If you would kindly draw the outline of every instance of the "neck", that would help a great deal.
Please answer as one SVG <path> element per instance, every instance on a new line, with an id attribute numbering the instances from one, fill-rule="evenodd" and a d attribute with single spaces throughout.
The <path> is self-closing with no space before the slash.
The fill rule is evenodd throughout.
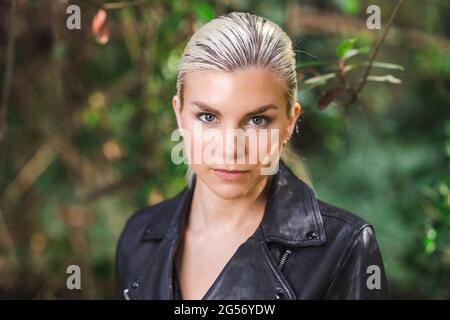
<path id="1" fill-rule="evenodd" d="M 269 178 L 264 179 L 246 195 L 235 199 L 225 199 L 218 196 L 213 192 L 198 177 L 194 191 L 188 223 L 190 229 L 194 231 L 215 230 L 220 231 L 245 229 L 258 223 L 262 218 L 267 199 L 267 188 L 269 184 Z"/>

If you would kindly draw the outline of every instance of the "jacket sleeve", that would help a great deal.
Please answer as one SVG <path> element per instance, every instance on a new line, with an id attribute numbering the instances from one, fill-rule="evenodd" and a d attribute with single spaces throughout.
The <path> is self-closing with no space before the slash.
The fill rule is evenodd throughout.
<path id="1" fill-rule="evenodd" d="M 326 293 L 326 299 L 347 299 L 352 300 L 361 299 L 365 300 L 374 299 L 389 299 L 389 292 L 383 263 L 380 251 L 375 236 L 374 229 L 369 225 L 365 225 L 353 236 L 343 254 L 343 256 L 338 265 L 338 269 L 331 284 Z"/>

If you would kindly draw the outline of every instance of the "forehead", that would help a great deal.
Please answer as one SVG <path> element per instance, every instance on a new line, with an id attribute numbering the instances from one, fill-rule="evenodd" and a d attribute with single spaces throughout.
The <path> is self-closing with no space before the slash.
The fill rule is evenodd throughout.
<path id="1" fill-rule="evenodd" d="M 256 108 L 269 103 L 275 104 L 281 109 L 285 102 L 285 91 L 281 79 L 272 71 L 266 68 L 256 67 L 246 67 L 248 68 L 232 71 L 234 72 L 210 71 L 195 71 L 187 74 L 185 80 L 185 85 L 184 100 L 187 105 L 194 100 L 202 102 L 219 109 L 225 108 L 235 110 L 240 110 L 245 111 L 249 109 Z"/>

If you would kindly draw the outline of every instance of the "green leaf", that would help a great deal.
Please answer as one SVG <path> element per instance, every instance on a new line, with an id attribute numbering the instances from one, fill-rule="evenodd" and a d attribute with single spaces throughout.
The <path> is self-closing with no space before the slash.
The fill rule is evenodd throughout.
<path id="1" fill-rule="evenodd" d="M 395 84 L 401 84 L 402 82 L 402 80 L 397 78 L 390 74 L 389 75 L 379 76 L 368 76 L 367 79 L 369 81 L 383 82 L 387 82 Z"/>
<path id="2" fill-rule="evenodd" d="M 370 47 L 366 46 L 367 47 L 363 47 L 356 49 L 351 49 L 346 52 L 342 58 L 344 60 L 346 60 L 359 54 L 366 54 L 370 51 Z"/>
<path id="3" fill-rule="evenodd" d="M 344 41 L 340 43 L 336 49 L 336 55 L 340 58 L 344 57 L 345 54 L 352 49 L 353 49 L 353 46 L 356 40 L 355 38 L 351 38 L 351 39 L 344 40 Z"/>
<path id="4" fill-rule="evenodd" d="M 380 68 L 396 70 L 404 71 L 404 67 L 400 65 L 389 63 L 383 62 L 379 62 L 375 61 L 372 65 L 373 67 Z M 365 61 L 367 62 L 358 63 L 361 65 L 368 66 L 369 62 Z"/>
<path id="5" fill-rule="evenodd" d="M 213 7 L 207 3 L 201 2 L 193 4 L 193 9 L 197 17 L 201 22 L 205 23 L 209 21 L 214 18 L 215 14 Z"/>
<path id="6" fill-rule="evenodd" d="M 343 70 L 343 72 L 344 74 L 354 69 L 355 69 L 356 66 L 352 64 L 348 64 L 350 65 L 346 65 Z"/>
<path id="7" fill-rule="evenodd" d="M 326 74 L 325 74 L 313 77 L 308 79 L 304 81 L 304 84 L 311 85 L 322 85 L 326 83 L 329 80 L 337 76 L 336 75 L 335 73 L 328 73 Z"/>
<path id="8" fill-rule="evenodd" d="M 350 15 L 354 16 L 358 14 L 360 10 L 361 6 L 359 0 L 336 0 L 337 4 L 342 12 L 348 15 Z"/>

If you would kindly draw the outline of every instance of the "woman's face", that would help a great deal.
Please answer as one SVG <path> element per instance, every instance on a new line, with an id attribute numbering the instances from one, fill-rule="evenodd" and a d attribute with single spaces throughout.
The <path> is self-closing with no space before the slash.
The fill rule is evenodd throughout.
<path id="1" fill-rule="evenodd" d="M 289 139 L 301 109 L 297 102 L 288 113 L 284 88 L 278 76 L 267 68 L 257 67 L 249 67 L 229 73 L 217 71 L 199 71 L 187 73 L 184 84 L 184 106 L 180 106 L 178 97 L 174 96 L 173 105 L 177 118 L 178 126 L 183 131 L 186 155 L 192 168 L 200 180 L 216 195 L 225 199 L 235 199 L 248 195 L 255 187 L 264 183 L 270 168 L 276 167 L 279 159 L 279 147 Z"/>

